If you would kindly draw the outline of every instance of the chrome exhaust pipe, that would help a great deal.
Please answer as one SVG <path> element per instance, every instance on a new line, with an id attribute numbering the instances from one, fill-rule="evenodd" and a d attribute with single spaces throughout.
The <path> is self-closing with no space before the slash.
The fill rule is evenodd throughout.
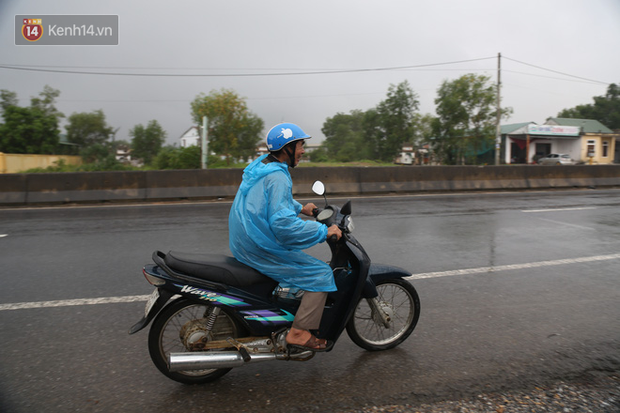
<path id="1" fill-rule="evenodd" d="M 243 357 L 238 351 L 210 351 L 208 352 L 196 352 L 170 353 L 168 359 L 168 367 L 171 372 L 211 369 L 216 369 L 240 367 L 247 363 L 251 363 L 263 361 L 277 360 L 276 354 L 268 353 L 250 354 L 251 359 L 248 362 L 244 361 Z"/>

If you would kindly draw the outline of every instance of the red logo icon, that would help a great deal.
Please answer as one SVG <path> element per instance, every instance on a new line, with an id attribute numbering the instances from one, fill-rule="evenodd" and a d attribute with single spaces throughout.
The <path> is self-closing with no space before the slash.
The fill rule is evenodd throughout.
<path id="1" fill-rule="evenodd" d="M 32 42 L 39 40 L 42 37 L 43 33 L 42 19 L 23 19 L 22 34 L 25 39 Z"/>

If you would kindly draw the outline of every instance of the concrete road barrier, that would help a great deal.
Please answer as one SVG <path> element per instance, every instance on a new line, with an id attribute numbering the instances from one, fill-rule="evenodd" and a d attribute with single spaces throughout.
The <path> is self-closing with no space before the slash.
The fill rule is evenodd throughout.
<path id="1" fill-rule="evenodd" d="M 52 173 L 26 174 L 26 203 L 31 204 L 116 201 L 127 201 L 137 199 L 144 199 L 146 188 L 145 172 L 112 172 Z M 4 176 L 0 174 L 0 186 Z M 0 189 L 0 203 L 2 203 L 2 193 Z"/>
<path id="2" fill-rule="evenodd" d="M 151 171 L 145 172 L 146 176 L 146 189 L 145 200 L 196 199 L 200 199 L 234 197 L 238 187 L 241 182 L 242 173 L 242 169 L 216 169 L 212 170 L 189 170 Z"/>
<path id="3" fill-rule="evenodd" d="M 311 186 L 315 180 L 325 181 L 329 195 L 355 195 L 426 192 L 510 190 L 561 188 L 620 187 L 620 165 L 540 166 L 515 165 L 511 166 L 451 166 L 349 167 L 319 167 L 295 168 L 292 172 L 294 183 L 294 196 L 312 195 Z M 140 201 L 233 198 L 242 179 L 242 169 L 215 169 L 211 170 L 183 170 L 28 174 L 0 174 L 0 205 L 17 205 Z"/>

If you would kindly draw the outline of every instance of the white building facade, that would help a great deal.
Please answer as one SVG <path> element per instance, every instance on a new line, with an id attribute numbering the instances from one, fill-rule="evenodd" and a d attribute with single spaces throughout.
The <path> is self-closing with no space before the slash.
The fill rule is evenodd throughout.
<path id="1" fill-rule="evenodd" d="M 201 146 L 200 138 L 201 139 L 198 126 L 191 126 L 186 132 L 181 135 L 180 140 L 180 147 L 185 148 L 192 146 Z"/>

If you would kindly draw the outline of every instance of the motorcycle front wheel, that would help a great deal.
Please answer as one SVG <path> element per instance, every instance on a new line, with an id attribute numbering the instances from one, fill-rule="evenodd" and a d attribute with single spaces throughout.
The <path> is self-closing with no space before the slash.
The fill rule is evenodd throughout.
<path id="1" fill-rule="evenodd" d="M 230 337 L 239 338 L 241 330 L 223 307 L 216 316 L 213 312 L 216 307 L 184 299 L 177 299 L 164 308 L 155 319 L 149 332 L 148 345 L 151 358 L 158 370 L 171 379 L 186 384 L 198 384 L 213 381 L 229 372 L 232 368 L 213 369 L 171 372 L 168 367 L 168 357 L 170 353 L 197 351 L 205 351 L 204 346 L 210 342 L 225 340 Z M 212 323 L 212 329 L 207 327 Z M 221 350 L 224 348 L 218 348 L 213 350 Z"/>
<path id="2" fill-rule="evenodd" d="M 377 301 L 379 309 L 390 318 L 388 327 L 383 323 L 382 317 L 370 303 L 368 299 L 361 298 L 352 317 L 346 327 L 348 335 L 355 344 L 362 348 L 371 351 L 387 350 L 395 347 L 407 339 L 414 329 L 418 321 L 420 313 L 420 300 L 415 288 L 407 281 L 400 279 L 391 279 L 378 282 L 376 286 L 378 293 Z"/>

